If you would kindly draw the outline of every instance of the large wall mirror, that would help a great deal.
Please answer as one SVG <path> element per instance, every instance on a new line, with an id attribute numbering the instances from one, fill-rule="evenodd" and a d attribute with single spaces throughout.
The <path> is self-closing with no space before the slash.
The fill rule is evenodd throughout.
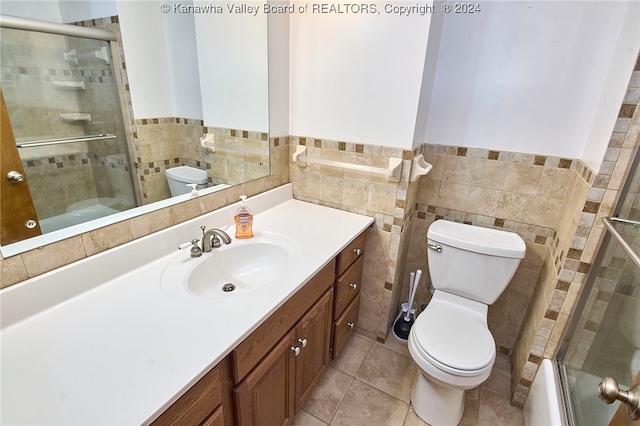
<path id="1" fill-rule="evenodd" d="M 3 224 L 0 249 L 5 257 L 191 198 L 194 184 L 201 196 L 269 174 L 268 48 L 266 14 L 237 9 L 235 3 L 187 1 L 123 0 L 3 0 L 0 6 L 4 24 L 0 31 L 1 88 L 19 159 L 35 211 L 35 225 L 25 220 L 13 228 L 33 226 L 28 238 L 12 235 Z M 27 31 L 5 23 L 12 17 L 100 29 L 118 35 L 115 41 L 57 34 L 55 29 L 43 30 L 37 25 Z M 0 202 L 6 206 L 13 204 L 12 191 L 2 191 Z"/>

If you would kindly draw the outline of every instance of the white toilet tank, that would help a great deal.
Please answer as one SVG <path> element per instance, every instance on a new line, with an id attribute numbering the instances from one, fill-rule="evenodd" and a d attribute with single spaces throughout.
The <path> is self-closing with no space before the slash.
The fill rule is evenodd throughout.
<path id="1" fill-rule="evenodd" d="M 504 290 L 515 273 L 521 260 L 525 256 L 526 244 L 517 233 L 474 226 L 440 219 L 431 224 L 427 233 L 429 272 L 434 288 L 480 302 L 489 305 L 493 304 Z M 441 249 L 437 250 L 438 245 Z"/>
<path id="2" fill-rule="evenodd" d="M 207 171 L 188 166 L 180 166 L 167 169 L 165 170 L 172 198 L 174 196 L 191 193 L 192 188 L 186 185 L 193 183 L 197 184 L 197 189 L 202 189 L 206 187 L 207 181 Z"/>

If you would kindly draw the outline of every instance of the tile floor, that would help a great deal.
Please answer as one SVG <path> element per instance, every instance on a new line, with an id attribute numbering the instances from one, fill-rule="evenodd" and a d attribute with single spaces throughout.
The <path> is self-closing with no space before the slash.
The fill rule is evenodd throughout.
<path id="1" fill-rule="evenodd" d="M 410 393 L 417 370 L 404 343 L 390 334 L 384 345 L 358 334 L 354 334 L 338 358 L 333 361 L 322 377 L 313 393 L 294 419 L 293 424 L 309 426 L 336 425 L 416 426 L 427 425 L 414 412 L 410 404 Z M 466 426 L 519 426 L 523 424 L 522 411 L 510 405 L 510 369 L 508 356 L 498 354 L 491 377 L 478 388 L 467 391 L 464 415 L 460 424 Z"/>

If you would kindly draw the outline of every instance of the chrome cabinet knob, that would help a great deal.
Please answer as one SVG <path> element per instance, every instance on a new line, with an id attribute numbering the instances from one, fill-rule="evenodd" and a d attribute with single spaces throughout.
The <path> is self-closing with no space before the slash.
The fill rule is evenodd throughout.
<path id="1" fill-rule="evenodd" d="M 351 283 L 350 286 L 353 290 L 356 290 L 357 288 L 357 284 L 355 283 Z"/>
<path id="2" fill-rule="evenodd" d="M 17 171 L 9 171 L 6 177 L 8 181 L 12 183 L 20 183 L 24 181 L 25 180 L 23 175 Z"/>
<path id="3" fill-rule="evenodd" d="M 293 351 L 294 356 L 299 356 L 301 350 L 300 347 L 295 346 L 291 346 L 290 349 L 292 353 Z"/>
<path id="4" fill-rule="evenodd" d="M 353 322 L 347 322 L 346 325 L 351 329 L 353 329 L 355 325 Z"/>
<path id="5" fill-rule="evenodd" d="M 357 256 L 360 256 L 362 254 L 362 250 L 359 248 L 355 248 L 357 249 L 353 249 L 353 253 Z"/>
<path id="6" fill-rule="evenodd" d="M 636 420 L 640 418 L 640 388 L 637 384 L 628 390 L 621 390 L 616 380 L 610 377 L 605 377 L 600 382 L 598 386 L 598 395 L 603 402 L 610 404 L 617 400 L 620 401 L 626 405 L 627 416 L 632 420 Z"/>
<path id="7" fill-rule="evenodd" d="M 303 348 L 307 346 L 307 339 L 301 338 L 299 338 L 298 341 L 301 345 Z"/>

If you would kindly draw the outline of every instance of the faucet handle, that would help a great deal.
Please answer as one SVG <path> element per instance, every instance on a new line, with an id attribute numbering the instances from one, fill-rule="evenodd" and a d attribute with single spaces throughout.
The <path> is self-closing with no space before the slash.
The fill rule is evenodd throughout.
<path id="1" fill-rule="evenodd" d="M 187 249 L 185 248 L 191 247 L 190 254 L 192 258 L 200 257 L 202 254 L 202 250 L 198 245 L 199 241 L 198 239 L 194 239 L 190 241 L 192 242 L 182 244 L 177 248 L 180 250 Z"/>
<path id="2" fill-rule="evenodd" d="M 211 247 L 214 248 L 220 248 L 222 244 L 221 243 L 220 239 L 217 234 L 213 234 L 211 238 Z"/>

